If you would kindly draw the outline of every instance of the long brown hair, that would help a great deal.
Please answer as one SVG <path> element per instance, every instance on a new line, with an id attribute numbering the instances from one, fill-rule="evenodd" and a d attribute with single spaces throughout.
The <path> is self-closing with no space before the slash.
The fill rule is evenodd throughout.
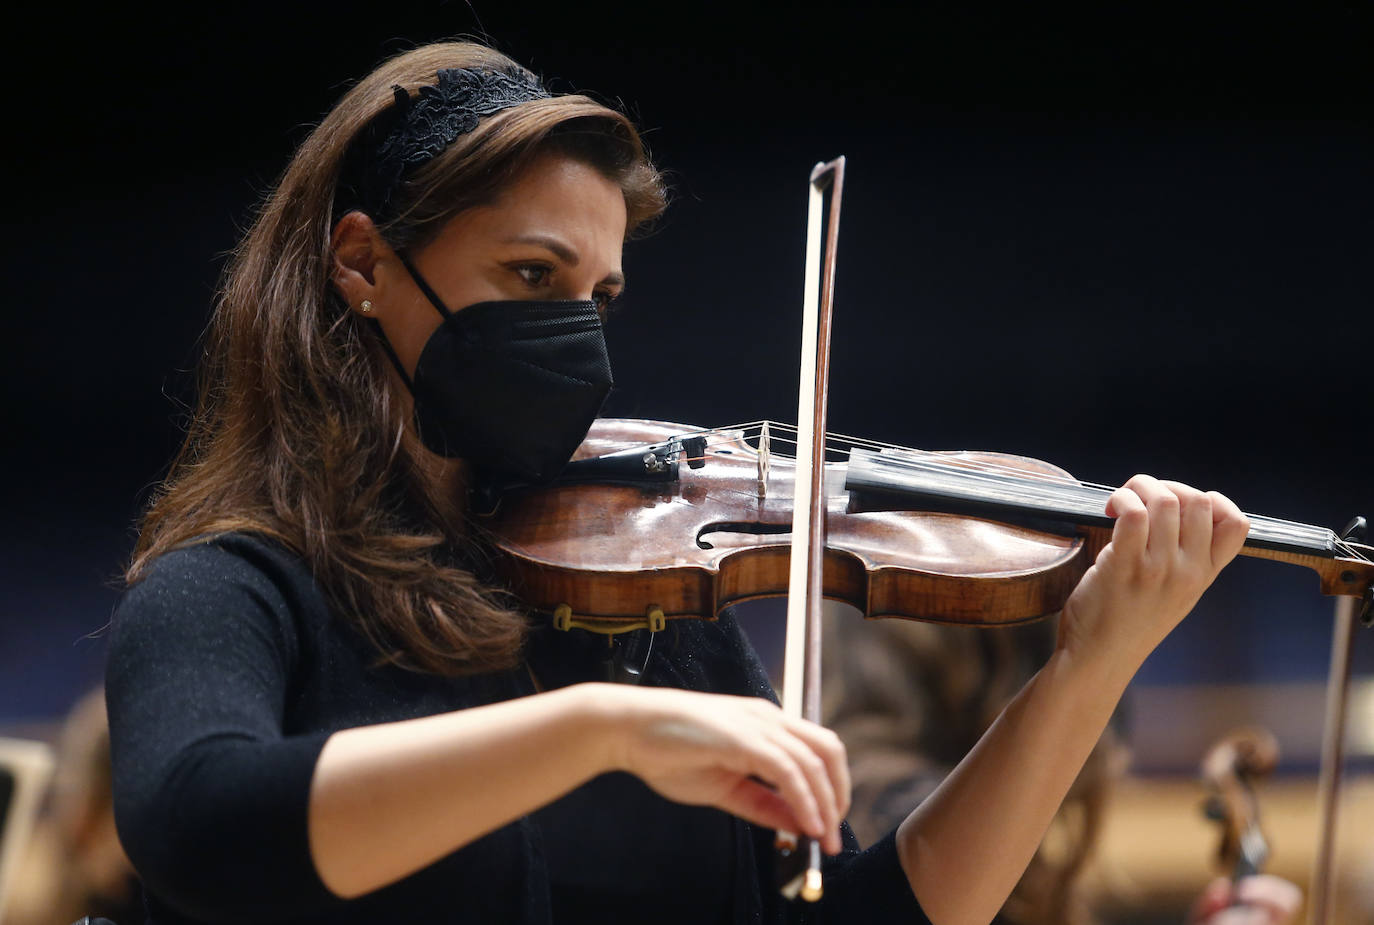
<path id="1" fill-rule="evenodd" d="M 404 402 L 395 394 L 375 335 L 332 288 L 330 234 L 336 222 L 341 174 L 356 139 L 394 101 L 394 85 L 414 94 L 446 68 L 512 69 L 516 63 L 482 45 L 456 42 L 424 46 L 391 58 L 354 86 L 306 138 L 230 259 L 207 333 L 197 407 L 181 450 L 144 516 L 126 581 L 137 582 L 157 556 L 204 536 L 236 531 L 268 536 L 303 556 L 340 617 L 352 621 L 392 662 L 448 675 L 509 665 L 515 662 L 525 634 L 525 618 L 470 571 L 471 551 L 461 522 L 455 522 L 408 430 Z M 565 95 L 520 104 L 494 114 L 400 183 L 377 227 L 398 251 L 423 245 L 460 211 L 492 200 L 534 157 L 552 150 L 586 162 L 622 188 L 628 211 L 627 235 L 661 212 L 666 203 L 663 183 L 627 117 L 582 95 Z"/>

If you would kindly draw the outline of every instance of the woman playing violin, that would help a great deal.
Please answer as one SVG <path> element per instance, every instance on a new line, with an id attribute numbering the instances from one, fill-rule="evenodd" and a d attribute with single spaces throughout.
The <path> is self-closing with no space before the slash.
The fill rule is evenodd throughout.
<path id="1" fill-rule="evenodd" d="M 732 619 L 675 621 L 634 685 L 601 682 L 602 638 L 538 629 L 485 575 L 484 554 L 466 523 L 465 488 L 482 472 L 538 482 L 558 472 L 585 434 L 611 382 L 599 317 L 626 285 L 621 243 L 664 208 L 664 188 L 629 121 L 583 96 L 551 96 L 530 73 L 480 45 L 438 43 L 394 57 L 353 87 L 304 142 L 234 255 L 211 324 L 199 407 L 183 449 L 146 516 L 114 627 L 108 676 L 118 828 L 146 888 L 152 922 L 605 921 L 777 921 L 828 913 L 833 920 L 988 922 L 1011 890 L 1132 675 L 1242 545 L 1248 522 L 1226 497 L 1139 475 L 1109 497 L 1113 538 L 1067 600 L 1054 653 L 936 792 L 875 846 L 861 852 L 843 822 L 851 791 L 843 744 L 827 729 L 782 715 L 757 659 Z M 806 833 L 828 853 L 826 894 L 817 907 L 787 904 L 769 884 L 774 828 Z"/>

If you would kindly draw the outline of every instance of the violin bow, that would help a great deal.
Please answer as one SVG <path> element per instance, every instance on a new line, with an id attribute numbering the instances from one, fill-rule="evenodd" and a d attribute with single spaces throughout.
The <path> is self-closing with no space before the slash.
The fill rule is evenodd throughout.
<path id="1" fill-rule="evenodd" d="M 782 706 L 787 715 L 820 721 L 820 648 L 823 557 L 826 537 L 824 475 L 830 339 L 839 222 L 845 162 L 844 156 L 816 164 L 810 175 L 797 424 L 795 481 Z M 1326 925 L 1337 795 L 1350 673 L 1350 640 L 1354 627 L 1355 598 L 1337 597 L 1337 617 L 1329 683 L 1318 796 L 1322 816 L 1321 835 L 1312 878 L 1312 909 L 1309 925 Z M 776 843 L 788 872 L 780 879 L 783 896 L 815 902 L 823 895 L 819 843 L 779 829 Z M 825 217 L 825 191 L 830 190 L 829 215 Z"/>
<path id="2" fill-rule="evenodd" d="M 1336 598 L 1331 658 L 1327 685 L 1322 746 L 1319 768 L 1317 795 L 1319 819 L 1319 838 L 1310 880 L 1309 925 L 1326 925 L 1329 916 L 1332 864 L 1337 816 L 1337 806 L 1351 674 L 1351 657 L 1357 599 L 1347 596 Z"/>
<path id="3" fill-rule="evenodd" d="M 826 538 L 824 474 L 830 340 L 837 243 L 845 160 L 843 155 L 832 161 L 819 163 L 810 171 L 801 353 L 797 419 L 798 425 L 782 706 L 786 715 L 820 722 L 820 652 L 823 556 Z M 780 830 L 777 834 L 777 847 L 784 865 L 780 888 L 783 896 L 814 902 L 822 897 L 821 852 L 817 841 Z M 830 195 L 822 255 L 822 225 L 827 187 Z"/>

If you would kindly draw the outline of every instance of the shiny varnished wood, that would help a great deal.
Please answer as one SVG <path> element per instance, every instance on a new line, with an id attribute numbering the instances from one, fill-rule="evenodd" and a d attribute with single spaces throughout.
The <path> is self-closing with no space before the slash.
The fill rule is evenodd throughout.
<path id="1" fill-rule="evenodd" d="M 787 593 L 793 492 L 792 460 L 774 455 L 766 497 L 759 498 L 757 453 L 739 432 L 712 435 L 701 469 L 682 464 L 678 482 L 615 485 L 569 484 L 512 492 L 482 525 L 499 553 L 494 568 L 529 606 L 546 612 L 566 603 L 576 617 L 610 621 L 643 620 L 647 607 L 660 607 L 667 618 L 712 618 L 731 603 Z M 827 463 L 827 535 L 823 573 L 824 596 L 850 603 L 870 617 L 893 617 L 952 623 L 1007 624 L 1033 620 L 1057 611 L 1095 554 L 1099 540 L 1045 533 L 965 516 L 909 511 L 850 511 L 842 463 Z M 605 419 L 596 421 L 578 456 L 600 455 L 693 433 L 697 429 L 670 423 Z M 1068 477 L 1065 472 L 1042 462 L 996 455 L 998 465 L 1014 460 L 1029 470 Z M 740 524 L 779 531 L 768 534 L 743 532 Z M 952 459 L 977 459 L 984 454 L 959 453 Z"/>

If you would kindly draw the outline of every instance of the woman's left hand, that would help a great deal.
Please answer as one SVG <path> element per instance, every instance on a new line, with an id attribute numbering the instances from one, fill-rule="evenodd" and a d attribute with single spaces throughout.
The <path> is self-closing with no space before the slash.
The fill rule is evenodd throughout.
<path id="1" fill-rule="evenodd" d="M 896 830 L 899 858 L 913 890 L 931 920 L 946 923 L 986 923 L 994 917 L 1023 871 L 1138 666 L 1194 605 L 1208 585 L 1241 548 L 1249 527 L 1245 516 L 1225 497 L 1138 475 L 1110 496 L 1105 513 L 1116 518 L 1111 541 L 1102 549 L 1062 608 L 1057 649 L 934 793 L 918 806 Z"/>
<path id="2" fill-rule="evenodd" d="M 1099 554 L 1064 606 L 1059 638 L 1059 648 L 1112 659 L 1131 675 L 1194 605 L 1219 572 L 1239 551 L 1249 530 L 1248 520 L 1233 502 L 1217 492 L 1203 492 L 1183 484 L 1137 475 L 1110 496 L 1105 512 L 1116 519 L 1110 543 Z"/>

